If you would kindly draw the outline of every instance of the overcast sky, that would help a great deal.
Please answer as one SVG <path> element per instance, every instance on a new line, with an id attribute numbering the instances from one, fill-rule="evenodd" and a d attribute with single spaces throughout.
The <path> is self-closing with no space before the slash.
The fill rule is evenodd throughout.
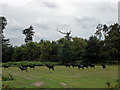
<path id="1" fill-rule="evenodd" d="M 72 31 L 71 36 L 76 37 L 88 38 L 92 35 L 94 34 L 96 26 L 100 23 L 109 25 L 118 22 L 118 1 L 120 0 L 1 0 L 0 5 L 3 8 L 1 9 L 0 10 L 0 16 L 4 16 L 7 18 L 8 22 L 6 29 L 4 32 L 6 38 L 9 38 L 12 45 L 16 45 L 18 46 L 25 43 L 24 41 L 25 37 L 26 36 L 22 34 L 22 30 L 29 27 L 31 25 L 33 25 L 35 32 L 33 39 L 35 42 L 39 42 L 41 39 L 48 40 L 57 40 L 65 36 L 56 31 L 58 26 L 60 30 L 64 32 L 68 32 L 70 30 Z"/>

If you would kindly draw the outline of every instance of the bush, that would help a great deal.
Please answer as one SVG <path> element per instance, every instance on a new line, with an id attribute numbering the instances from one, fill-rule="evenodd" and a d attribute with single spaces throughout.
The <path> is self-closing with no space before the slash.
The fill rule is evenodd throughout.
<path id="1" fill-rule="evenodd" d="M 77 60 L 76 59 L 75 64 L 79 64 L 78 65 L 83 63 L 85 61 L 81 60 Z"/>
<path id="2" fill-rule="evenodd" d="M 20 62 L 12 62 L 2 63 L 2 65 L 17 66 L 26 65 L 30 65 L 28 64 L 32 65 L 39 66 L 45 66 L 46 64 L 55 65 L 60 65 L 62 63 L 58 62 L 46 62 L 34 61 L 29 62 L 31 61 L 22 61 Z"/>
<path id="3" fill-rule="evenodd" d="M 10 90 L 10 88 L 15 88 L 15 87 L 9 84 L 2 84 L 2 90 L 6 89 L 4 90 Z"/>
<path id="4" fill-rule="evenodd" d="M 2 81 L 5 81 L 14 80 L 13 76 L 10 74 L 7 76 L 3 76 L 2 74 Z"/>

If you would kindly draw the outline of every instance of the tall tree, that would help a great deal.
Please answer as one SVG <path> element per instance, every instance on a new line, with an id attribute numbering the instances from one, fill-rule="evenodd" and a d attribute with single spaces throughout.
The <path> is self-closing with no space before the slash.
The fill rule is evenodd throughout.
<path id="1" fill-rule="evenodd" d="M 101 28 L 98 32 L 98 29 L 96 32 L 98 37 L 100 34 L 100 32 L 102 32 L 104 36 L 104 38 L 102 52 L 103 53 L 101 53 L 103 58 L 104 56 L 107 62 L 118 61 L 120 60 L 119 58 L 120 52 L 120 45 L 119 47 L 120 41 L 120 25 L 117 23 L 112 24 L 114 25 L 107 26 L 106 24 L 102 25 L 101 23 L 102 27 L 102 30 Z"/>
<path id="2" fill-rule="evenodd" d="M 7 19 L 3 16 L 1 17 L 0 18 L 0 37 L 2 41 L 2 44 L 6 45 L 10 45 L 9 40 L 10 39 L 6 39 L 3 33 L 4 33 L 5 28 L 7 24 Z"/>
<path id="3" fill-rule="evenodd" d="M 7 19 L 3 16 L 1 17 L 0 18 L 0 51 L 1 49 L 0 53 L 2 53 L 0 56 L 2 56 L 2 61 L 5 62 L 11 61 L 13 52 L 14 52 L 14 49 L 11 45 L 8 38 L 7 40 L 4 35 L 4 31 L 7 24 Z"/>
<path id="4" fill-rule="evenodd" d="M 34 30 L 32 25 L 28 28 L 23 30 L 23 34 L 25 34 L 26 38 L 25 39 L 25 43 L 31 42 L 33 40 L 32 36 L 34 35 L 33 29 Z"/>
<path id="5" fill-rule="evenodd" d="M 91 36 L 87 42 L 86 53 L 86 57 L 88 61 L 88 63 L 99 63 L 100 47 L 99 42 L 100 41 L 96 38 L 98 37 L 92 36 Z"/>
<path id="6" fill-rule="evenodd" d="M 84 60 L 85 58 L 84 59 L 85 49 L 87 44 L 85 40 L 82 38 L 75 37 L 74 39 L 73 37 L 73 40 L 71 44 L 71 47 L 74 53 L 74 59 L 73 57 L 74 61 L 77 60 Z"/>
<path id="7" fill-rule="evenodd" d="M 69 41 L 65 39 L 66 40 L 62 40 L 65 41 L 63 43 L 59 45 L 58 54 L 58 58 L 60 62 L 65 63 L 71 63 L 72 62 L 74 53 L 70 45 L 70 42 Z M 59 42 L 59 41 L 58 40 L 58 42 Z"/>
<path id="8" fill-rule="evenodd" d="M 71 37 L 72 39 L 71 35 L 70 37 L 71 31 L 67 32 L 66 33 L 59 30 L 59 28 L 57 28 L 57 31 L 61 33 L 61 34 L 65 34 L 66 35 L 65 38 L 66 40 L 71 41 Z"/>

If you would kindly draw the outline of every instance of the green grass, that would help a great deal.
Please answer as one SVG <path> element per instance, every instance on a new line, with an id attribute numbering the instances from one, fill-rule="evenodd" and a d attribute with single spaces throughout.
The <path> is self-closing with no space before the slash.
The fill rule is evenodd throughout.
<path id="1" fill-rule="evenodd" d="M 107 88 L 107 86 L 106 84 L 108 80 L 112 85 L 116 84 L 116 82 L 114 81 L 118 80 L 118 66 L 116 65 L 111 65 L 107 66 L 107 68 L 103 70 L 101 66 L 97 65 L 95 69 L 91 68 L 85 68 L 84 70 L 76 68 L 67 68 L 64 66 L 55 66 L 55 70 L 48 70 L 48 68 L 44 66 L 39 67 L 35 67 L 35 69 L 28 69 L 28 72 L 24 71 L 22 73 L 18 67 L 10 67 L 10 69 L 2 69 L 3 75 L 8 75 L 10 73 L 16 79 L 12 81 L 3 81 L 3 84 L 8 84 L 8 83 L 16 88 Z"/>

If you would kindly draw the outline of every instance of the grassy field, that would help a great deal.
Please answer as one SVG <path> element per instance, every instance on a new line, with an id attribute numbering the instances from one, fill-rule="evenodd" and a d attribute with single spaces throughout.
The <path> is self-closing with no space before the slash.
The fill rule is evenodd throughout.
<path id="1" fill-rule="evenodd" d="M 44 66 L 39 67 L 35 67 L 35 69 L 32 69 L 28 68 L 28 72 L 24 71 L 22 73 L 18 67 L 10 67 L 10 69 L 6 69 L 2 68 L 2 72 L 3 76 L 8 75 L 10 73 L 16 79 L 12 81 L 3 81 L 3 84 L 8 84 L 8 83 L 16 88 L 107 88 L 107 81 L 108 81 L 113 85 L 117 83 L 116 80 L 118 80 L 118 66 L 116 65 L 111 65 L 107 66 L 107 68 L 103 70 L 101 66 L 97 65 L 95 69 L 93 68 L 85 68 L 84 70 L 76 68 L 67 68 L 64 66 L 55 66 L 55 70 L 48 70 L 48 68 Z"/>

